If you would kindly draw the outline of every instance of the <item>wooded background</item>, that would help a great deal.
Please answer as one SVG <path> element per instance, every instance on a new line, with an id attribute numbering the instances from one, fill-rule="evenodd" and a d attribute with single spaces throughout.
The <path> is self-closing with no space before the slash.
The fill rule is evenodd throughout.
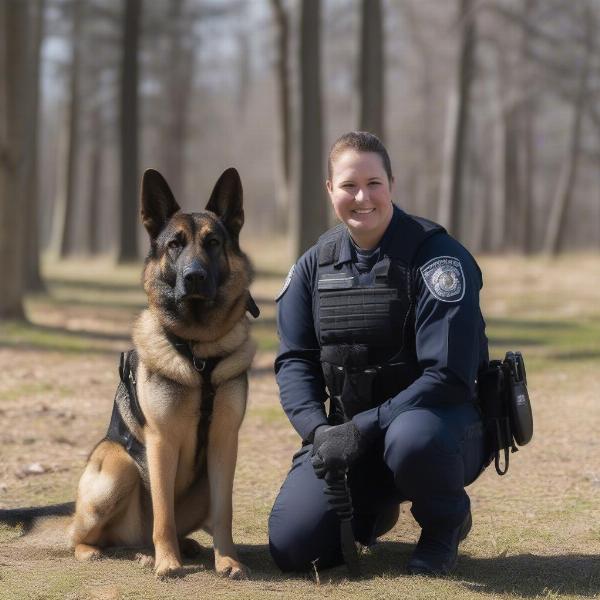
<path id="1" fill-rule="evenodd" d="M 245 188 L 246 236 L 288 236 L 294 257 L 311 245 L 332 220 L 324 188 L 327 148 L 342 132 L 363 128 L 381 136 L 389 149 L 396 180 L 395 201 L 406 210 L 441 222 L 474 253 L 549 253 L 600 249 L 600 0 L 0 0 L 0 318 L 23 318 L 23 294 L 44 289 L 39 256 L 59 260 L 75 255 L 108 255 L 119 263 L 140 259 L 147 243 L 138 220 L 139 182 L 144 168 L 155 167 L 165 175 L 183 209 L 202 209 L 221 170 L 237 166 Z"/>

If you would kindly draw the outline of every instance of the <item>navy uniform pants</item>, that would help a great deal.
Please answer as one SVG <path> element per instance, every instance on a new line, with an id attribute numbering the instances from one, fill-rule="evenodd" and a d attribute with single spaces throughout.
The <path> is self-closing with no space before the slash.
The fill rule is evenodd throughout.
<path id="1" fill-rule="evenodd" d="M 399 504 L 403 501 L 412 501 L 411 513 L 422 528 L 454 528 L 461 524 L 470 508 L 470 500 L 463 487 L 474 481 L 489 461 L 480 414 L 472 404 L 436 409 L 416 409 L 402 413 L 392 422 L 383 438 L 375 443 L 350 469 L 348 477 L 354 508 L 353 527 L 355 538 L 364 545 L 371 545 L 377 537 L 392 528 L 399 515 Z M 315 560 L 319 569 L 342 564 L 339 520 L 324 494 L 325 482 L 317 478 L 310 462 L 312 445 L 305 445 L 294 455 L 291 468 L 275 502 L 269 520 L 269 545 L 274 562 L 284 571 L 305 571 Z"/>

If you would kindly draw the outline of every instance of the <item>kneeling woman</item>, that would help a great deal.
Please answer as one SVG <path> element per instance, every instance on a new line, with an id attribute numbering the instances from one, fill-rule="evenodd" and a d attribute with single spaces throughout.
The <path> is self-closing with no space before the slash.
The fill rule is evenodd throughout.
<path id="1" fill-rule="evenodd" d="M 351 527 L 357 540 L 368 546 L 397 522 L 400 502 L 411 501 L 412 513 L 423 530 L 407 567 L 411 573 L 440 575 L 449 573 L 455 567 L 459 542 L 466 537 L 471 526 L 470 502 L 464 487 L 474 481 L 488 462 L 482 423 L 476 403 L 476 379 L 479 368 L 489 360 L 485 326 L 479 307 L 481 272 L 469 252 L 435 223 L 408 215 L 392 203 L 393 179 L 389 155 L 379 139 L 366 132 L 353 132 L 338 138 L 329 155 L 327 189 L 340 224 L 325 235 L 295 263 L 277 300 L 280 347 L 275 366 L 282 406 L 303 442 L 275 502 L 269 520 L 270 551 L 277 565 L 284 571 L 302 571 L 315 564 L 319 569 L 341 564 L 340 520 L 326 493 L 328 476 L 346 470 L 354 509 Z M 324 411 L 329 396 L 329 415 Z"/>

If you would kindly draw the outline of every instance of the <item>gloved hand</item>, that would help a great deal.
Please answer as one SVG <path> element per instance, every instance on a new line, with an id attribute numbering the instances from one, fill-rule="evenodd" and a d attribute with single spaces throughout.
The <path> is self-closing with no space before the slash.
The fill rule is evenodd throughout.
<path id="1" fill-rule="evenodd" d="M 328 472 L 345 472 L 351 465 L 364 451 L 368 444 L 352 420 L 336 426 L 321 426 L 315 429 L 311 462 L 318 478 L 324 478 Z"/>

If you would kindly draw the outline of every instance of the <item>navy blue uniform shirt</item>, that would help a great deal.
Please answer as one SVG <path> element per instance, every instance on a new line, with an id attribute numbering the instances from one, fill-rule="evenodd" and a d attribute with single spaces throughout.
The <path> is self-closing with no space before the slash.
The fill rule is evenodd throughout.
<path id="1" fill-rule="evenodd" d="M 353 416 L 353 420 L 363 435 L 372 439 L 384 433 L 395 417 L 405 411 L 420 407 L 435 407 L 469 401 L 474 398 L 478 370 L 488 361 L 488 348 L 484 322 L 479 305 L 479 291 L 482 286 L 481 272 L 472 256 L 462 245 L 446 233 L 437 233 L 426 240 L 419 249 L 413 261 L 414 287 L 416 291 L 415 330 L 417 359 L 422 375 L 408 387 L 390 399 L 381 399 L 381 405 Z M 320 361 L 318 304 L 315 300 L 318 272 L 318 248 L 316 244 L 306 252 L 292 268 L 277 302 L 277 319 L 280 348 L 274 365 L 282 406 L 290 421 L 303 440 L 309 439 L 316 427 L 327 423 L 324 405 L 327 396 Z M 463 278 L 461 293 L 448 301 L 439 295 L 428 276 L 428 266 L 447 258 L 459 260 Z M 385 256 L 386 240 L 393 236 L 402 236 L 402 222 L 398 217 L 401 211 L 394 206 L 394 215 L 380 243 L 380 257 Z M 356 267 L 358 258 L 349 238 L 340 251 L 340 261 L 350 261 L 363 283 L 367 283 L 370 273 L 361 273 Z"/>

